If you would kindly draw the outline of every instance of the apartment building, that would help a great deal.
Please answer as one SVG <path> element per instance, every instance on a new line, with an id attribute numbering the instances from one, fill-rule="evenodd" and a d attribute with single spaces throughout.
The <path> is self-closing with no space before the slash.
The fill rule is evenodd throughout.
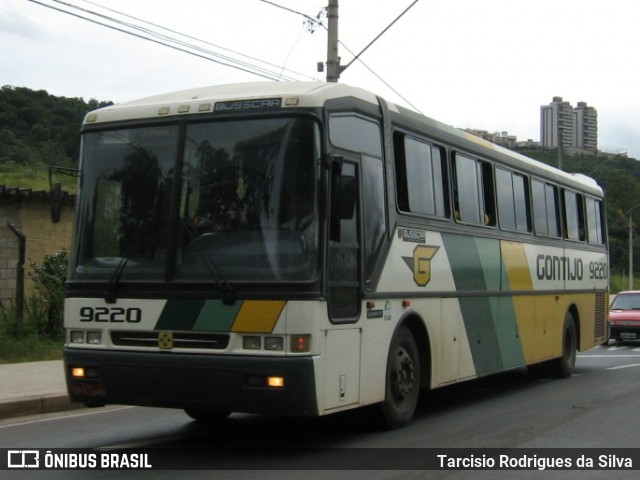
<path id="1" fill-rule="evenodd" d="M 597 150 L 597 111 L 592 107 L 588 106 L 586 102 L 579 102 L 577 107 L 573 107 L 568 101 L 564 101 L 562 97 L 553 97 L 552 103 L 541 106 L 541 145 L 550 148 L 556 148 L 560 145 L 565 149 Z"/>

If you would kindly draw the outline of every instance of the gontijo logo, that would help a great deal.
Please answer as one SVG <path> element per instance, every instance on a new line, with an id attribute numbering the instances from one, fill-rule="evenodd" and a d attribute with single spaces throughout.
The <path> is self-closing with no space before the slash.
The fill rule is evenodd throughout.
<path id="1" fill-rule="evenodd" d="M 440 247 L 436 246 L 420 245 L 414 248 L 413 257 L 402 257 L 406 264 L 412 269 L 414 281 L 418 286 L 423 287 L 429 283 L 431 279 L 431 261 Z"/>

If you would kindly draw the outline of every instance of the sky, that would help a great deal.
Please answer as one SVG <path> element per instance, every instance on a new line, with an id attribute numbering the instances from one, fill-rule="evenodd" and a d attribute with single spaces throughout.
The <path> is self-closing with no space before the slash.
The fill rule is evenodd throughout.
<path id="1" fill-rule="evenodd" d="M 522 140 L 540 140 L 540 108 L 558 95 L 575 106 L 582 101 L 598 111 L 598 149 L 613 153 L 627 151 L 629 156 L 640 160 L 640 65 L 639 2 L 628 0 L 420 0 L 378 40 L 341 74 L 340 82 L 368 89 L 384 98 L 456 127 L 508 132 Z M 262 60 L 270 78 L 324 81 L 326 74 L 317 72 L 317 63 L 326 61 L 327 32 L 321 25 L 312 30 L 302 14 L 314 18 L 328 5 L 326 0 L 91 0 L 1 0 L 0 5 L 0 84 L 46 91 L 52 95 L 121 102 L 191 87 L 266 80 L 261 76 L 212 61 L 210 51 L 255 65 Z M 339 0 L 339 54 L 345 66 L 415 0 Z M 44 6 L 49 5 L 106 23 L 105 17 L 96 17 L 64 4 L 96 12 L 157 31 L 199 47 L 198 56 L 135 37 Z"/>

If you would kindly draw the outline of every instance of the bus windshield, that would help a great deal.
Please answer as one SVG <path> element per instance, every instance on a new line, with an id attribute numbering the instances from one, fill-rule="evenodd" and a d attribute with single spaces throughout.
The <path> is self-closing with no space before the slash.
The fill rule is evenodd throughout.
<path id="1" fill-rule="evenodd" d="M 71 280 L 102 279 L 108 282 L 134 280 L 197 282 L 309 281 L 315 279 L 319 265 L 317 191 L 320 152 L 319 129 L 311 119 L 278 117 L 266 119 L 243 119 L 189 124 L 181 130 L 179 126 L 158 126 L 86 133 L 83 138 L 81 199 L 78 216 L 76 263 Z"/>

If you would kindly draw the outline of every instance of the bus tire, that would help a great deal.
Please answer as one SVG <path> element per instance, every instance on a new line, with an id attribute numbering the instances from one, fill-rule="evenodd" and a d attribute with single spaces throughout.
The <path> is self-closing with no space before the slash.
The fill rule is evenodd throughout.
<path id="1" fill-rule="evenodd" d="M 213 411 L 202 409 L 198 409 L 188 408 L 184 410 L 187 415 L 193 419 L 205 423 L 214 423 L 222 421 L 226 419 L 232 412 L 220 411 Z"/>
<path id="2" fill-rule="evenodd" d="M 418 350 L 415 340 L 409 329 L 401 327 L 393 337 L 389 352 L 386 373 L 385 399 L 381 405 L 383 419 L 386 427 L 393 429 L 402 427 L 410 422 L 413 416 L 418 402 L 420 387 L 420 362 Z"/>
<path id="3" fill-rule="evenodd" d="M 567 312 L 564 319 L 562 345 L 562 356 L 552 361 L 551 366 L 551 375 L 557 378 L 567 378 L 571 376 L 575 365 L 577 350 L 577 334 L 574 320 L 572 314 Z"/>

